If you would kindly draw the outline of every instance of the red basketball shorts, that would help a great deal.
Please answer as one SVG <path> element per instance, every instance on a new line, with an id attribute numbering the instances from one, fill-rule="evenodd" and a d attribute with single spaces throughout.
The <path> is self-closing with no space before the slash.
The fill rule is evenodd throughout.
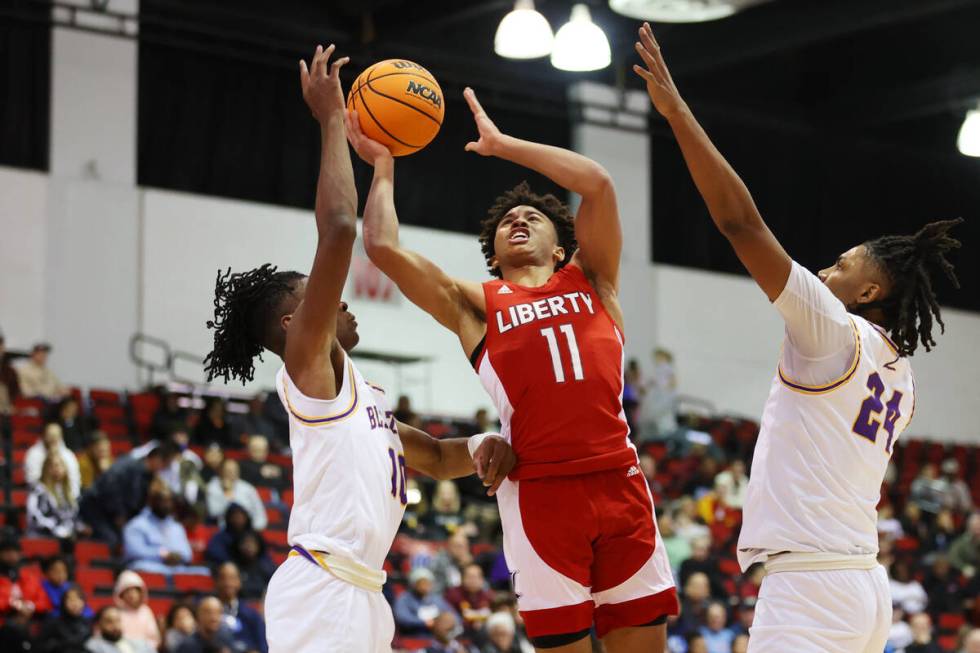
<path id="1" fill-rule="evenodd" d="M 600 638 L 616 628 L 645 625 L 661 617 L 678 614 L 678 602 L 668 559 L 656 525 L 652 500 L 645 479 L 636 466 L 581 475 L 505 481 L 497 492 L 504 537 L 504 552 L 512 577 L 519 608 L 530 637 L 574 633 L 594 626 Z"/>

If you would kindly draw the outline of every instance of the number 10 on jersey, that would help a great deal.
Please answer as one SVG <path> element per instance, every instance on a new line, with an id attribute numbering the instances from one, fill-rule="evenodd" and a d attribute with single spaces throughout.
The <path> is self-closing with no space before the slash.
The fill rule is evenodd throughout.
<path id="1" fill-rule="evenodd" d="M 553 327 L 548 327 L 540 330 L 541 335 L 547 340 L 552 362 L 556 382 L 563 384 L 566 380 L 566 374 L 561 356 L 558 337 Z M 584 379 L 582 363 L 573 327 L 569 324 L 563 324 L 558 327 L 566 342 L 570 353 L 573 379 L 579 381 Z"/>
<path id="2" fill-rule="evenodd" d="M 391 496 L 398 499 L 403 506 L 407 504 L 406 481 L 406 463 L 404 455 L 396 453 L 395 449 L 389 448 L 388 452 L 390 459 L 392 468 L 391 477 Z"/>

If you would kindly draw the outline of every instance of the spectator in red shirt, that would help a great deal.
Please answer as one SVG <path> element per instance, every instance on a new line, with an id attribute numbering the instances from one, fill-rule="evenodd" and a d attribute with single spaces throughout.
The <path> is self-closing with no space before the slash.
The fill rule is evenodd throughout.
<path id="1" fill-rule="evenodd" d="M 445 599 L 456 611 L 462 618 L 464 630 L 467 636 L 471 637 L 477 633 L 491 613 L 492 593 L 487 589 L 482 568 L 477 563 L 470 563 L 463 570 L 461 585 L 446 590 Z"/>
<path id="2" fill-rule="evenodd" d="M 3 650 L 14 650 L 7 646 L 19 641 L 25 641 L 29 638 L 28 629 L 31 617 L 47 613 L 51 610 L 50 601 L 42 585 L 42 578 L 39 570 L 35 567 L 21 567 L 22 557 L 19 539 L 12 533 L 6 533 L 0 541 L 0 619 L 5 621 L 3 634 L 0 639 L 4 643 Z"/>

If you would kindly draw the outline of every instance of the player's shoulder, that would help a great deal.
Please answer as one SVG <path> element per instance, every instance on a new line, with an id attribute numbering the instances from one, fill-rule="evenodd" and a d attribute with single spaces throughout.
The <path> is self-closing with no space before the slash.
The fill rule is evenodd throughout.
<path id="1" fill-rule="evenodd" d="M 284 365 L 277 374 L 276 383 L 280 398 L 292 420 L 306 427 L 322 427 L 333 426 L 345 421 L 355 414 L 365 402 L 365 390 L 366 384 L 349 356 L 345 353 L 343 378 L 336 397 L 329 399 L 321 399 L 307 396 L 294 384 Z"/>
<path id="2" fill-rule="evenodd" d="M 853 314 L 848 314 L 860 338 L 862 348 L 867 356 L 873 359 L 877 365 L 893 371 L 906 370 L 910 372 L 911 366 L 908 357 L 902 355 L 898 347 L 884 328 L 860 316 Z"/>

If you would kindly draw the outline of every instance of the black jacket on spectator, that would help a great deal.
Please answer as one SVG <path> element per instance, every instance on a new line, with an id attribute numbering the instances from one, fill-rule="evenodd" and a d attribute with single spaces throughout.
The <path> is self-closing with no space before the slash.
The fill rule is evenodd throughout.
<path id="1" fill-rule="evenodd" d="M 916 644 L 914 643 L 908 646 L 904 649 L 905 653 L 946 653 L 935 641 L 924 644 Z"/>
<path id="2" fill-rule="evenodd" d="M 258 463 L 250 459 L 247 459 L 240 462 L 240 473 L 241 479 L 257 487 L 267 487 L 279 490 L 285 489 L 289 484 L 289 480 L 284 470 L 280 467 L 267 462 L 263 463 Z M 278 471 L 278 476 L 269 476 L 263 475 L 263 469 L 268 467 Z"/>
<path id="3" fill-rule="evenodd" d="M 955 569 L 951 568 L 945 576 L 940 576 L 930 569 L 923 580 L 922 585 L 928 597 L 928 611 L 933 615 L 950 612 L 958 612 L 962 609 L 963 597 L 963 589 L 959 572 Z"/>
<path id="4" fill-rule="evenodd" d="M 255 533 L 249 514 L 243 507 L 236 503 L 231 503 L 226 510 L 224 522 L 226 527 L 214 534 L 208 543 L 204 555 L 206 560 L 211 566 L 216 568 L 225 562 L 232 561 L 238 548 L 238 541 L 247 533 Z M 240 531 L 232 530 L 232 515 L 235 511 L 241 513 L 245 520 L 245 527 Z"/>
<path id="5" fill-rule="evenodd" d="M 117 460 L 82 496 L 80 502 L 80 515 L 83 521 L 92 527 L 95 536 L 114 545 L 119 543 L 119 532 L 115 523 L 119 520 L 127 521 L 141 510 L 146 505 L 146 496 L 151 477 L 143 460 L 125 456 Z"/>
<path id="6" fill-rule="evenodd" d="M 682 563 L 679 570 L 679 587 L 685 587 L 690 576 L 698 572 L 704 573 L 709 579 L 711 596 L 717 598 L 722 598 L 726 596 L 722 581 L 722 575 L 715 559 L 712 555 L 705 560 L 698 561 L 693 558 L 689 558 Z"/>
<path id="7" fill-rule="evenodd" d="M 226 418 L 222 426 L 215 425 L 206 414 L 202 414 L 193 434 L 194 441 L 202 446 L 206 446 L 212 443 L 216 443 L 225 448 L 241 449 L 241 442 L 234 437 L 229 421 Z"/>
<path id="8" fill-rule="evenodd" d="M 239 599 L 234 605 L 234 613 L 227 604 L 223 606 L 226 616 L 233 616 L 236 621 L 237 631 L 232 633 L 234 640 L 244 646 L 245 650 L 267 653 L 268 649 L 265 624 L 261 615 L 255 610 Z"/>
<path id="9" fill-rule="evenodd" d="M 46 622 L 36 642 L 35 650 L 41 653 L 86 653 L 85 643 L 92 635 L 92 626 L 90 620 L 81 616 L 77 617 L 67 614 L 62 604 L 61 615 Z"/>
<path id="10" fill-rule="evenodd" d="M 204 638 L 200 633 L 196 633 L 183 643 L 177 648 L 177 653 L 222 653 L 226 650 L 235 653 L 243 653 L 247 650 L 241 642 L 236 642 L 226 628 L 222 628 L 213 639 L 209 640 Z"/>

